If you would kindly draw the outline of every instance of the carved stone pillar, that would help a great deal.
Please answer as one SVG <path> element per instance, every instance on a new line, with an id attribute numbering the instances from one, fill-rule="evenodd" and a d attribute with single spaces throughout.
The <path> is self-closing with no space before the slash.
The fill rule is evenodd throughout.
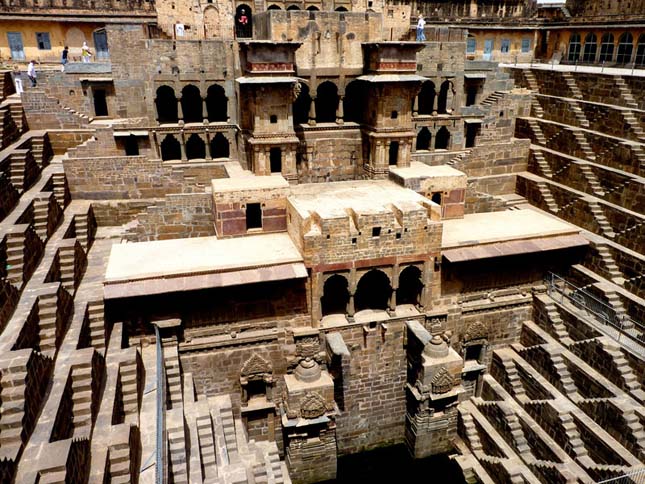
<path id="1" fill-rule="evenodd" d="M 344 122 L 344 115 L 343 106 L 344 96 L 340 96 L 338 106 L 336 112 L 336 123 L 342 125 Z"/>
<path id="2" fill-rule="evenodd" d="M 208 124 L 209 120 L 208 119 L 208 114 L 206 101 L 206 97 L 202 97 L 202 115 L 203 123 Z"/>
<path id="3" fill-rule="evenodd" d="M 183 109 L 181 103 L 182 98 L 180 95 L 177 99 L 177 106 L 178 118 L 178 122 L 181 124 L 183 124 Z"/>
<path id="4" fill-rule="evenodd" d="M 180 135 L 180 144 L 181 154 L 181 158 L 182 162 L 187 160 L 185 144 L 185 136 L 183 131 Z"/>
<path id="5" fill-rule="evenodd" d="M 418 108 L 419 100 L 418 95 L 414 97 L 413 110 L 413 116 L 417 116 L 418 114 Z"/>
<path id="6" fill-rule="evenodd" d="M 210 147 L 210 137 L 208 131 L 206 132 L 205 149 L 205 159 L 208 160 L 212 160 L 211 152 Z"/>
<path id="7" fill-rule="evenodd" d="M 309 125 L 314 126 L 316 125 L 316 111 L 315 104 L 316 98 L 312 96 L 311 100 L 309 114 Z"/>

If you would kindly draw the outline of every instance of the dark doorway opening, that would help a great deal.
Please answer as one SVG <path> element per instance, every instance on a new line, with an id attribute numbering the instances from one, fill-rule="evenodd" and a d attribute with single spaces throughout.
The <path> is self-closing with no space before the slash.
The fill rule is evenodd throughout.
<path id="1" fill-rule="evenodd" d="M 186 143 L 186 155 L 188 160 L 195 159 L 205 159 L 206 155 L 205 144 L 201 137 L 197 134 L 192 134 L 189 138 Z"/>
<path id="2" fill-rule="evenodd" d="M 177 100 L 173 89 L 168 86 L 162 86 L 157 89 L 155 102 L 157 110 L 158 123 L 176 123 L 178 120 L 178 113 Z"/>
<path id="3" fill-rule="evenodd" d="M 336 85 L 332 82 L 326 81 L 319 85 L 317 89 L 316 106 L 316 121 L 322 123 L 336 122 L 336 115 L 339 99 Z"/>
<path id="4" fill-rule="evenodd" d="M 466 126 L 466 138 L 465 147 L 468 148 L 475 147 L 476 143 L 476 139 L 480 132 L 481 127 L 481 123 L 467 123 Z"/>
<path id="5" fill-rule="evenodd" d="M 270 155 L 269 153 L 270 163 L 270 169 L 271 173 L 281 173 L 282 169 L 282 153 L 281 148 L 274 147 L 270 149 Z"/>
<path id="6" fill-rule="evenodd" d="M 139 155 L 139 149 L 138 142 L 137 138 L 133 135 L 129 135 L 129 136 L 125 138 L 124 144 L 126 156 L 135 156 Z"/>
<path id="7" fill-rule="evenodd" d="M 368 272 L 359 280 L 355 296 L 355 305 L 356 311 L 367 309 L 373 309 L 384 310 L 388 308 L 389 300 L 392 290 L 389 279 L 386 274 L 379 270 L 373 269 Z"/>
<path id="8" fill-rule="evenodd" d="M 417 135 L 416 148 L 417 151 L 430 150 L 432 135 L 427 127 L 423 127 Z"/>
<path id="9" fill-rule="evenodd" d="M 246 222 L 247 230 L 254 229 L 262 228 L 262 211 L 260 203 L 248 203 L 246 209 Z"/>
<path id="10" fill-rule="evenodd" d="M 409 304 L 416 305 L 419 303 L 423 284 L 421 280 L 421 272 L 416 266 L 411 266 L 404 269 L 399 276 L 399 286 L 396 295 L 396 300 L 397 304 Z"/>
<path id="11" fill-rule="evenodd" d="M 100 116 L 108 116 L 108 109 L 106 96 L 107 94 L 105 89 L 93 89 L 93 97 L 95 116 L 99 117 Z"/>
<path id="12" fill-rule="evenodd" d="M 198 87 L 194 85 L 187 85 L 182 90 L 182 96 L 181 103 L 183 114 L 183 118 L 186 123 L 197 122 L 202 122 L 202 101 L 200 92 Z"/>
<path id="13" fill-rule="evenodd" d="M 236 38 L 248 38 L 252 37 L 252 13 L 250 8 L 248 5 L 242 4 L 237 7 L 236 12 L 235 18 Z"/>
<path id="14" fill-rule="evenodd" d="M 300 92 L 297 97 L 293 104 L 293 108 L 294 124 L 304 124 L 308 122 L 310 107 L 311 103 L 311 99 L 308 86 L 304 83 L 300 83 Z"/>
<path id="15" fill-rule="evenodd" d="M 393 141 L 390 143 L 389 150 L 389 158 L 388 162 L 390 166 L 395 165 L 397 165 L 398 161 L 399 143 L 398 141 Z"/>
<path id="16" fill-rule="evenodd" d="M 330 314 L 345 314 L 349 300 L 348 282 L 346 278 L 337 274 L 332 276 L 325 282 L 323 290 L 323 295 L 321 299 L 322 315 L 324 316 Z"/>
<path id="17" fill-rule="evenodd" d="M 208 116 L 208 120 L 211 122 L 224 122 L 228 120 L 227 109 L 227 105 L 228 101 L 223 87 L 219 85 L 211 85 L 207 91 L 206 104 Z"/>
<path id="18" fill-rule="evenodd" d="M 162 160 L 177 160 L 181 159 L 181 146 L 179 141 L 172 135 L 167 135 L 161 143 L 161 152 Z"/>
<path id="19" fill-rule="evenodd" d="M 442 149 L 448 149 L 450 138 L 450 133 L 447 128 L 444 126 L 439 129 L 436 135 L 435 144 L 435 150 Z"/>

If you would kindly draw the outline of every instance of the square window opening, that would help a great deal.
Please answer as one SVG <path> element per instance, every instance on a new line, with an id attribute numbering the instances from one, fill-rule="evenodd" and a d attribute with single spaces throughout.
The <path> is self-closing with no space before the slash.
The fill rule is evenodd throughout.
<path id="1" fill-rule="evenodd" d="M 262 211 L 260 203 L 248 203 L 246 207 L 246 222 L 247 230 L 256 229 L 262 229 Z"/>
<path id="2" fill-rule="evenodd" d="M 372 237 L 380 237 L 381 233 L 381 227 L 373 227 L 372 230 Z"/>
<path id="3" fill-rule="evenodd" d="M 270 118 L 270 123 L 273 124 L 277 124 L 278 120 L 277 115 L 271 115 Z"/>

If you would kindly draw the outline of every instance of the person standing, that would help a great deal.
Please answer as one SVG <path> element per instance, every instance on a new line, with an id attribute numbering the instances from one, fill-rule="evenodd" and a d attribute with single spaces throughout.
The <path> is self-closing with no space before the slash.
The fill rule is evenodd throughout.
<path id="1" fill-rule="evenodd" d="M 63 71 L 65 70 L 65 66 L 68 62 L 68 57 L 69 51 L 68 46 L 65 46 L 62 52 L 61 58 L 61 62 L 62 66 L 61 71 Z"/>
<path id="2" fill-rule="evenodd" d="M 418 19 L 416 33 L 416 39 L 418 42 L 425 41 L 426 39 L 424 32 L 425 24 L 425 20 L 421 14 L 419 14 Z"/>
<path id="3" fill-rule="evenodd" d="M 27 75 L 31 82 L 31 87 L 36 87 L 37 82 L 36 77 L 37 76 L 35 66 L 35 60 L 31 60 L 29 64 L 28 65 L 27 71 Z"/>
<path id="4" fill-rule="evenodd" d="M 82 49 L 81 47 L 81 52 L 82 62 L 84 63 L 88 63 L 90 62 L 90 58 L 92 55 L 87 44 L 87 42 L 83 42 Z"/>

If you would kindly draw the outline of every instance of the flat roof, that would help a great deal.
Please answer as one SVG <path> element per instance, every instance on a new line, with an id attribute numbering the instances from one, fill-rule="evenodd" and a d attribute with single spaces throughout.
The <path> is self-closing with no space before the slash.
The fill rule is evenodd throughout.
<path id="1" fill-rule="evenodd" d="M 307 273 L 300 253 L 287 233 L 278 233 L 223 239 L 205 237 L 121 244 L 115 244 L 111 251 L 104 281 L 104 291 L 106 299 L 163 293 L 295 278 L 306 277 Z"/>
<path id="2" fill-rule="evenodd" d="M 411 162 L 409 167 L 391 167 L 389 171 L 402 179 L 425 178 L 452 177 L 466 177 L 466 174 L 448 165 L 441 165 L 431 166 L 421 162 Z"/>
<path id="3" fill-rule="evenodd" d="M 495 212 L 466 215 L 463 219 L 443 220 L 442 250 L 443 256 L 451 262 L 460 262 L 471 260 L 530 253 L 584 246 L 588 245 L 588 241 L 580 234 L 580 228 L 530 209 Z"/>
<path id="4" fill-rule="evenodd" d="M 288 197 L 289 201 L 300 214 L 306 217 L 311 213 L 317 213 L 324 218 L 338 218 L 347 216 L 347 209 L 351 209 L 356 212 L 371 213 L 387 212 L 391 211 L 390 205 L 394 204 L 402 208 L 407 206 L 411 209 L 418 208 L 422 205 L 431 203 L 428 199 L 409 189 L 388 180 L 363 180 L 353 181 L 335 182 L 331 184 L 316 184 L 296 185 L 291 187 L 292 194 Z"/>
<path id="5" fill-rule="evenodd" d="M 264 176 L 242 176 L 231 178 L 212 179 L 211 183 L 212 187 L 213 193 L 232 192 L 236 192 L 242 190 L 273 189 L 280 188 L 289 188 L 289 183 L 279 174 Z"/>

